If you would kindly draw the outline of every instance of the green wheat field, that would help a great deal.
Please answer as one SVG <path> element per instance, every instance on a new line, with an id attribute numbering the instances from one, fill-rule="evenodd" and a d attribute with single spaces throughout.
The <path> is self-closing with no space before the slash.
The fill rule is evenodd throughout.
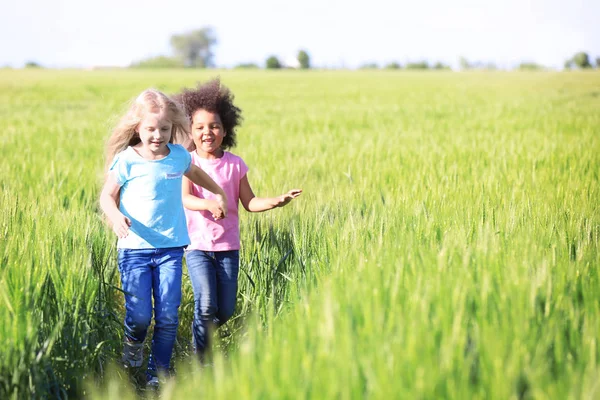
<path id="1" fill-rule="evenodd" d="M 234 150 L 250 166 L 249 179 L 258 196 L 275 196 L 297 186 L 305 192 L 287 207 L 260 214 L 241 213 L 242 246 L 239 296 L 235 317 L 217 333 L 217 351 L 212 366 L 201 368 L 190 358 L 192 292 L 186 273 L 175 359 L 177 374 L 162 387 L 161 399 L 445 399 L 600 399 L 600 71 L 585 72 L 233 71 L 84 71 L 0 70 L 0 399 L 41 398 L 133 398 L 137 395 L 118 366 L 122 337 L 123 300 L 116 263 L 116 238 L 104 223 L 97 204 L 103 177 L 103 148 L 112 126 L 127 108 L 128 101 L 150 86 L 171 94 L 217 75 L 232 90 L 245 118 Z"/>

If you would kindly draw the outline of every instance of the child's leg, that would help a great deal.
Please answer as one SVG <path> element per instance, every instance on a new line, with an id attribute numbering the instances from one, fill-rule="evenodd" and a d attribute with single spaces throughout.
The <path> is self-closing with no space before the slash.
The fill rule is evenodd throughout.
<path id="1" fill-rule="evenodd" d="M 143 360 L 143 342 L 152 317 L 152 300 L 151 293 L 152 287 L 151 250 L 125 249 L 118 249 L 118 262 L 122 288 L 125 293 L 125 339 L 123 353 L 123 361 L 126 367 L 140 367 Z"/>
<path id="2" fill-rule="evenodd" d="M 169 372 L 171 357 L 176 338 L 178 325 L 178 310 L 181 300 L 181 286 L 182 268 L 183 248 L 168 248 L 166 249 L 155 249 L 153 260 L 155 266 L 152 277 L 152 283 L 154 300 L 155 322 L 154 333 L 152 343 L 152 352 L 148 364 L 148 374 L 155 377 L 158 370 Z"/>
<path id="3" fill-rule="evenodd" d="M 236 303 L 238 283 L 239 261 L 239 250 L 215 252 L 215 256 L 217 260 L 217 267 L 216 271 L 217 277 L 217 313 L 216 315 L 219 326 L 225 323 L 230 319 L 234 312 Z"/>
<path id="4" fill-rule="evenodd" d="M 194 317 L 192 327 L 195 351 L 202 359 L 209 346 L 209 341 L 211 332 L 215 322 L 215 317 L 217 312 L 216 273 L 216 260 L 213 252 L 209 252 L 197 250 L 186 251 L 186 262 L 194 294 Z"/>

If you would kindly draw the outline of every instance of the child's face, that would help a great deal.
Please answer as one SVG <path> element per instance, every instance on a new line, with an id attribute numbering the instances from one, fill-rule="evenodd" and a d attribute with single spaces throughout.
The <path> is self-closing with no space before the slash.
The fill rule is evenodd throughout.
<path id="1" fill-rule="evenodd" d="M 198 151 L 205 153 L 213 154 L 222 152 L 221 147 L 223 139 L 226 135 L 219 114 L 209 112 L 203 109 L 199 109 L 192 115 L 192 137 Z"/>
<path id="2" fill-rule="evenodd" d="M 147 150 L 154 154 L 161 155 L 168 153 L 167 145 L 171 139 L 172 129 L 172 123 L 164 112 L 158 113 L 147 113 L 142 119 L 137 128 L 140 138 L 142 146 Z"/>

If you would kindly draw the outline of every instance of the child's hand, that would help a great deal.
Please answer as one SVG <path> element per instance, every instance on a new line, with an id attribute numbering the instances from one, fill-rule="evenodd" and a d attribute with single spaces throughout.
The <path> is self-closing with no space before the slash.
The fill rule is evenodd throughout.
<path id="1" fill-rule="evenodd" d="M 130 219 L 123 215 L 124 214 L 119 213 L 119 214 L 112 222 L 113 225 L 112 228 L 114 232 L 119 238 L 123 238 L 127 237 L 131 223 Z"/>
<path id="2" fill-rule="evenodd" d="M 298 197 L 302 193 L 302 189 L 293 189 L 282 195 L 277 198 L 277 202 L 276 207 L 282 207 L 286 205 L 294 199 Z"/>
<path id="3" fill-rule="evenodd" d="M 227 199 L 220 195 L 216 195 L 216 202 L 218 206 L 219 210 L 221 214 L 221 218 L 225 218 L 227 215 Z M 215 214 L 213 211 L 213 218 Z"/>
<path id="4" fill-rule="evenodd" d="M 225 218 L 226 214 L 223 210 L 221 202 L 218 200 L 212 200 L 210 206 L 208 210 L 212 215 L 216 222 L 217 221 L 224 218 Z"/>

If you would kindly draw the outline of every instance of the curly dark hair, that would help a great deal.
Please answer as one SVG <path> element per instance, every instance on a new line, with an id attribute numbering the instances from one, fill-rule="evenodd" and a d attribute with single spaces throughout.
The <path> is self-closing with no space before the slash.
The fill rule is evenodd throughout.
<path id="1" fill-rule="evenodd" d="M 236 128 L 241 124 L 242 120 L 241 109 L 233 104 L 234 96 L 228 88 L 222 85 L 219 78 L 215 78 L 203 84 L 199 83 L 195 89 L 183 89 L 179 94 L 172 96 L 173 100 L 180 104 L 185 112 L 191 123 L 192 117 L 197 110 L 202 109 L 212 113 L 217 113 L 221 120 L 224 129 L 227 134 L 223 139 L 222 148 L 227 149 L 235 146 L 236 142 Z"/>

